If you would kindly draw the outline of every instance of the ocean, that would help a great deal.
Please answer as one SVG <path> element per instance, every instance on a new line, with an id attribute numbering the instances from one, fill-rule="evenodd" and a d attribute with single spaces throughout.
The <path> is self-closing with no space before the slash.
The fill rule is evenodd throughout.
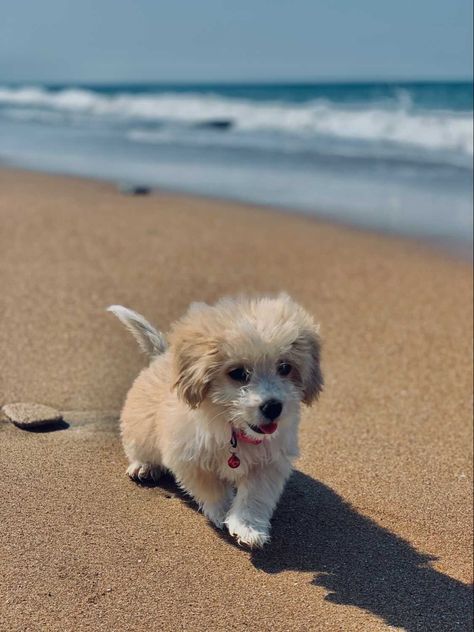
<path id="1" fill-rule="evenodd" d="M 91 85 L 0 85 L 0 161 L 6 164 L 58 173 L 79 175 L 274 206 L 307 213 L 363 227 L 472 246 L 473 174 L 473 82 L 368 83 L 234 84 L 165 85 L 161 84 Z"/>

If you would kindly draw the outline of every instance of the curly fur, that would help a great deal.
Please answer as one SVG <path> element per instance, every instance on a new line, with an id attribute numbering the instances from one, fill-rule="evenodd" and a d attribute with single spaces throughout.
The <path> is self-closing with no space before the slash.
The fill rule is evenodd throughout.
<path id="1" fill-rule="evenodd" d="M 318 327 L 309 314 L 285 293 L 274 297 L 222 299 L 212 306 L 202 303 L 192 304 L 186 314 L 172 326 L 167 340 L 141 316 L 117 305 L 112 310 L 130 330 L 151 357 L 151 364 L 140 373 L 129 391 L 121 416 L 121 431 L 124 448 L 130 463 L 128 473 L 133 478 L 157 477 L 162 469 L 171 471 L 182 488 L 196 500 L 204 514 L 218 527 L 226 526 L 237 541 L 252 547 L 262 546 L 270 538 L 270 520 L 298 452 L 298 429 L 301 402 L 310 405 L 318 398 L 323 386 L 320 359 L 321 346 Z M 275 421 L 276 430 L 270 435 L 259 432 L 269 422 L 262 414 L 262 405 L 268 400 L 278 400 L 282 405 L 282 412 Z M 240 440 L 237 447 L 240 466 L 234 470 L 228 466 L 232 429 L 251 439 L 262 440 L 257 446 Z M 236 383 L 228 374 L 237 367 L 245 367 L 249 376 L 247 384 Z M 288 375 L 280 375 L 278 368 L 284 362 L 292 368 Z"/>

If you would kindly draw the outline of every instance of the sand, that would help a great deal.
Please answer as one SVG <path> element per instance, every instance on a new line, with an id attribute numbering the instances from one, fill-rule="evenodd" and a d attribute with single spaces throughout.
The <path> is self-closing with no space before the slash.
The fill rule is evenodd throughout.
<path id="1" fill-rule="evenodd" d="M 42 403 L 63 410 L 65 422 L 57 432 L 26 432 L 5 421 L 0 422 L 0 569 L 0 627 L 2 631 L 157 630 L 386 630 L 390 627 L 412 631 L 469 630 L 472 526 L 472 441 L 471 437 L 472 339 L 472 276 L 470 264 L 411 241 L 357 231 L 299 216 L 223 202 L 162 193 L 145 197 L 125 196 L 110 184 L 3 169 L 0 173 L 0 358 L 0 405 L 21 400 Z M 301 457 L 274 518 L 273 542 L 261 552 L 244 551 L 216 532 L 176 491 L 171 481 L 160 487 L 141 487 L 128 480 L 117 431 L 117 414 L 129 385 L 145 361 L 130 336 L 104 308 L 114 302 L 133 307 L 164 329 L 194 300 L 207 300 L 242 291 L 276 291 L 285 288 L 321 321 L 326 389 L 319 405 L 305 412 L 301 433 Z"/>

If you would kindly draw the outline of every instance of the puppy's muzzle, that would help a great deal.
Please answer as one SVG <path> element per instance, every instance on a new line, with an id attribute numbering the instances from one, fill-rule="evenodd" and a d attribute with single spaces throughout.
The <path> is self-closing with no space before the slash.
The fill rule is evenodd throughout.
<path id="1" fill-rule="evenodd" d="M 270 399 L 265 402 L 260 406 L 260 410 L 264 418 L 269 421 L 273 421 L 277 419 L 280 415 L 283 407 L 281 402 L 275 399 Z"/>

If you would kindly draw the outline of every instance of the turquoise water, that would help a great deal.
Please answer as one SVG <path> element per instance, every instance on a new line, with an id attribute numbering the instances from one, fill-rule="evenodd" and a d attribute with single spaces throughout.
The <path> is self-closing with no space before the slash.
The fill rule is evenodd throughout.
<path id="1" fill-rule="evenodd" d="M 341 221 L 400 233 L 439 238 L 465 244 L 472 242 L 473 110 L 473 86 L 471 82 L 434 82 L 390 83 L 368 83 L 212 85 L 71 85 L 41 86 L 0 85 L 0 160 L 30 168 L 160 186 L 170 189 L 279 206 L 325 216 Z"/>

